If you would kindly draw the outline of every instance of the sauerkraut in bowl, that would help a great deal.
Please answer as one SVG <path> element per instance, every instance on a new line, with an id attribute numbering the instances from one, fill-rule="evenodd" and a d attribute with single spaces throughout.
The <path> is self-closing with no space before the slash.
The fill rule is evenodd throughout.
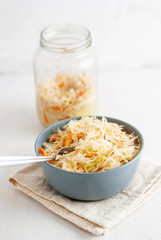
<path id="1" fill-rule="evenodd" d="M 62 73 L 57 73 L 55 77 L 44 80 L 43 82 L 38 84 L 37 89 L 37 108 L 39 117 L 43 125 L 46 127 L 52 124 L 61 120 L 76 116 L 91 115 L 96 114 L 96 88 L 94 80 L 83 72 L 82 74 Z"/>
<path id="2" fill-rule="evenodd" d="M 71 146 L 75 147 L 75 151 L 62 155 L 58 155 L 56 159 L 57 161 L 53 160 L 48 162 L 56 167 L 70 172 L 87 173 L 104 172 L 116 168 L 125 164 L 132 160 L 139 152 L 141 147 L 141 144 L 138 136 L 133 133 L 128 133 L 123 130 L 123 126 L 112 122 L 108 122 L 106 118 L 98 119 L 95 117 L 89 117 L 85 116 L 78 120 L 70 120 L 68 124 L 64 126 L 63 130 L 58 129 L 52 134 L 48 136 L 48 141 L 43 143 L 41 148 L 39 148 L 39 153 L 42 155 L 53 155 L 62 147 L 67 146 Z"/>

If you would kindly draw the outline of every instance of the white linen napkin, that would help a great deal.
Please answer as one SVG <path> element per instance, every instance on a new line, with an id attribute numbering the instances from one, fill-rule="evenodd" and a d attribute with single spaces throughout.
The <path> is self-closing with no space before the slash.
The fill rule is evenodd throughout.
<path id="1" fill-rule="evenodd" d="M 124 190 L 120 193 L 112 197 L 105 200 L 91 202 L 77 201 L 68 198 L 60 194 L 50 186 L 45 177 L 42 170 L 40 164 L 35 164 L 24 168 L 9 178 L 9 181 L 18 189 L 36 200 L 49 209 L 53 212 L 70 221 L 81 228 L 86 230 L 96 235 L 100 235 L 104 234 L 117 224 L 127 217 L 138 208 L 145 202 L 151 198 L 157 191 L 161 189 L 161 165 L 157 165 L 151 162 L 145 161 L 141 161 L 137 172 L 133 180 L 129 186 Z"/>

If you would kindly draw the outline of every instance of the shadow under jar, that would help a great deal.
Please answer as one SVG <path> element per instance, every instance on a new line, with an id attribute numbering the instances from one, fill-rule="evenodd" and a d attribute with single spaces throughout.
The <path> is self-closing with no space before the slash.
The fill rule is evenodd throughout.
<path id="1" fill-rule="evenodd" d="M 76 116 L 91 115 L 96 114 L 96 84 L 98 69 L 97 61 L 94 49 L 91 45 L 91 36 L 89 31 L 84 27 L 76 25 L 54 25 L 49 27 L 48 27 L 41 32 L 40 45 L 39 49 L 36 52 L 34 59 L 34 67 L 36 87 L 37 103 L 37 109 L 39 118 L 42 124 L 46 127 L 61 120 Z"/>

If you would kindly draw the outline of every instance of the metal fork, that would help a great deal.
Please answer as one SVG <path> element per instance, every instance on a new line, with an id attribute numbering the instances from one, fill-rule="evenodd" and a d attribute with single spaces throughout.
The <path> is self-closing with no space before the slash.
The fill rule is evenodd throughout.
<path id="1" fill-rule="evenodd" d="M 14 166 L 19 165 L 34 163 L 44 162 L 45 161 L 56 160 L 56 156 L 59 155 L 67 154 L 68 153 L 74 151 L 75 148 L 73 147 L 61 147 L 57 152 L 57 153 L 51 156 L 0 156 L 0 167 Z"/>

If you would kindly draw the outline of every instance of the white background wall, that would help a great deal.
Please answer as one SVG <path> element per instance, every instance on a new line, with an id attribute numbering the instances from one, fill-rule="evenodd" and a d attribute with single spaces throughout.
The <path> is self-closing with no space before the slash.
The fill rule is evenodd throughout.
<path id="1" fill-rule="evenodd" d="M 160 68 L 161 56 L 161 17 L 160 13 L 161 7 L 161 1 L 157 0 L 115 0 L 111 1 L 105 0 L 57 0 L 12 0 L 1 0 L 0 7 L 0 18 L 1 16 L 0 27 L 1 32 L 0 35 L 0 72 L 11 74 L 20 74 L 24 73 L 31 74 L 32 70 L 32 60 L 33 54 L 38 44 L 40 31 L 45 27 L 51 24 L 60 23 L 74 23 L 83 25 L 90 29 L 93 39 L 94 44 L 97 50 L 101 69 L 116 70 L 128 69 L 129 70 L 153 68 Z"/>

